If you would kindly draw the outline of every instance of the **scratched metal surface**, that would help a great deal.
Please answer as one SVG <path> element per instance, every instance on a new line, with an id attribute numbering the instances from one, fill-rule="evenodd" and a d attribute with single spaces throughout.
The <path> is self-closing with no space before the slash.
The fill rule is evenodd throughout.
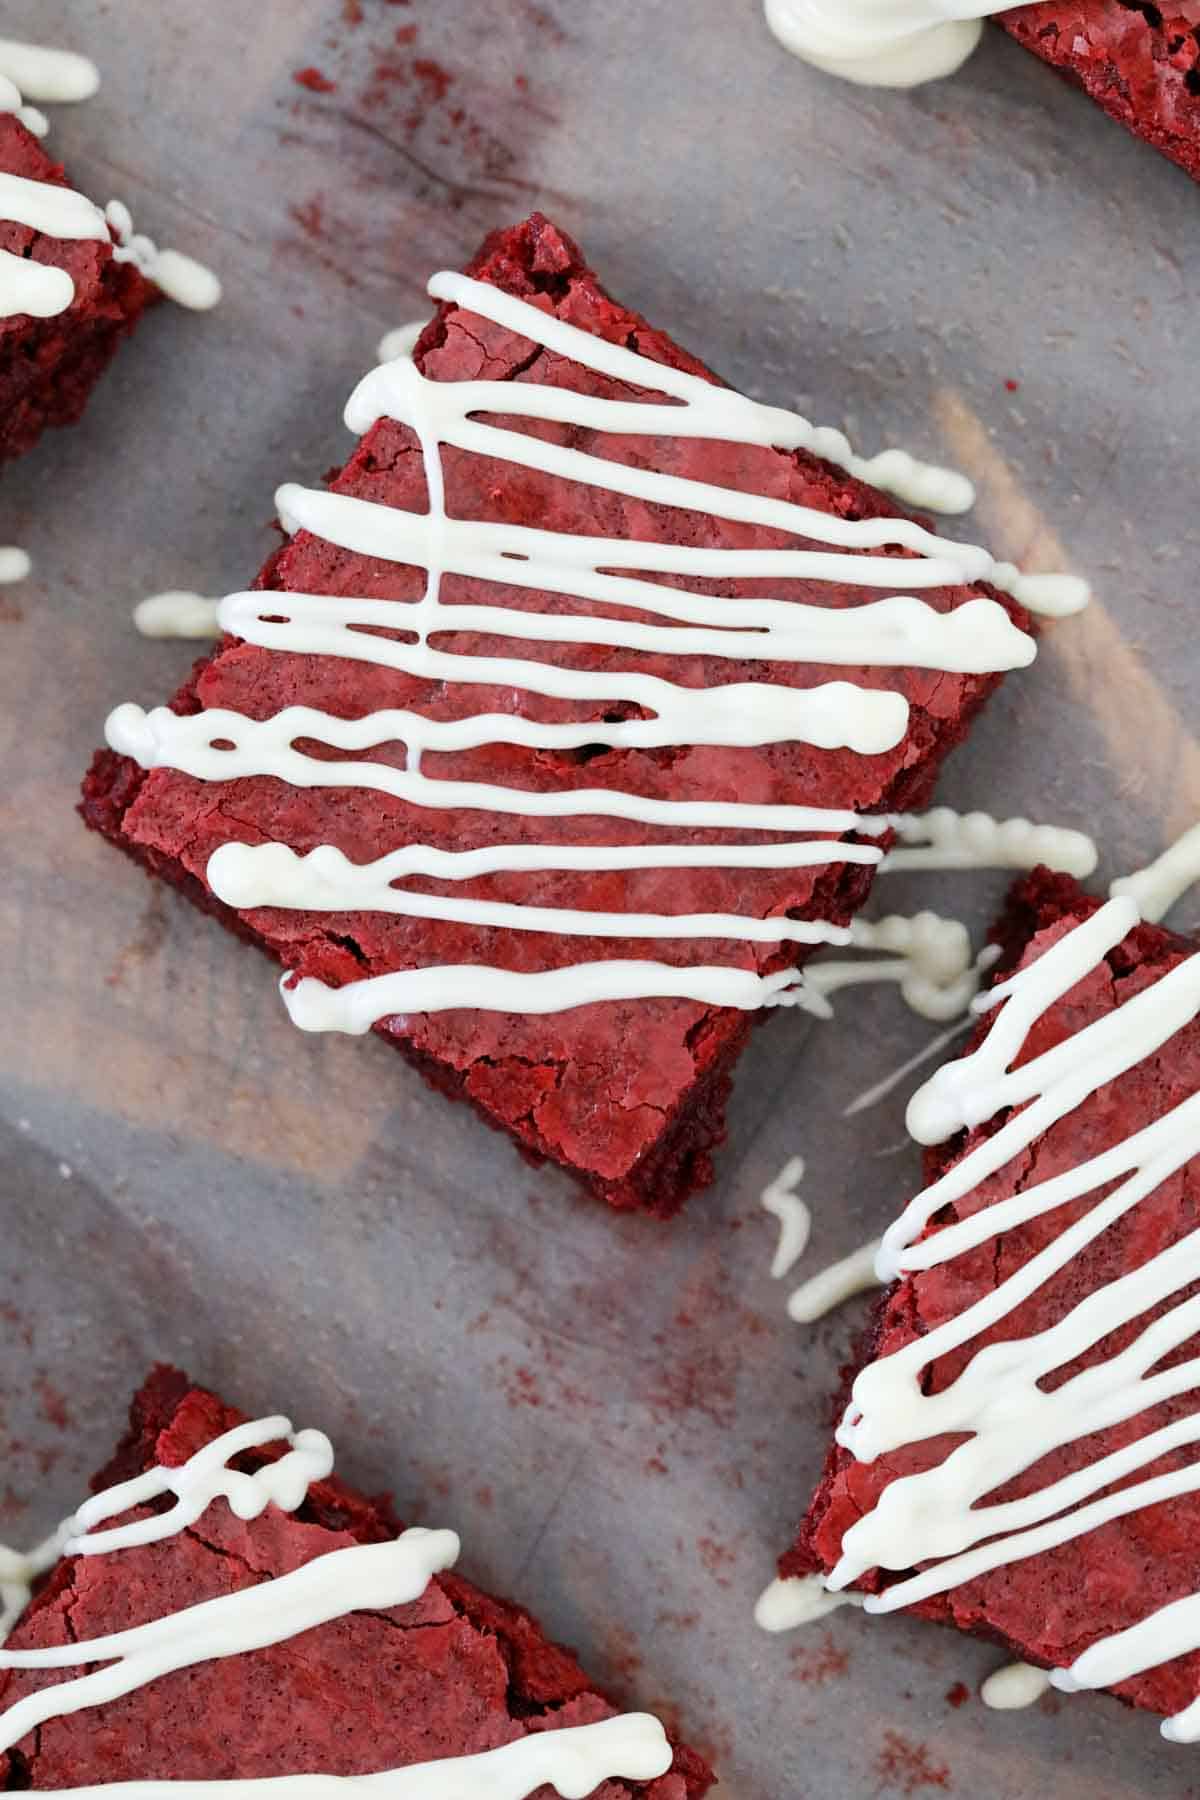
<path id="1" fill-rule="evenodd" d="M 132 601 L 159 586 L 240 587 L 268 548 L 273 485 L 342 460 L 341 404 L 383 329 L 419 312 L 425 274 L 462 261 L 485 230 L 541 203 L 580 236 L 609 283 L 742 385 L 850 426 L 866 448 L 894 440 L 967 466 L 982 488 L 977 528 L 1005 553 L 1086 570 L 1099 593 L 1094 613 L 1049 635 L 1036 669 L 1014 680 L 944 779 L 944 798 L 1089 825 L 1103 837 L 1106 876 L 1151 853 L 1200 811 L 1200 755 L 1184 724 L 1195 701 L 1194 296 L 1200 272 L 1196 190 L 997 33 L 957 81 L 905 97 L 832 86 L 774 48 L 751 0 L 692 0 L 686 9 L 622 0 L 366 0 L 356 28 L 339 1 L 7 0 L 3 29 L 89 49 L 105 66 L 101 97 L 55 117 L 54 139 L 80 184 L 220 267 L 229 299 L 210 320 L 161 309 L 109 377 L 84 423 L 3 476 L 0 535 L 32 549 L 36 578 L 0 594 L 0 1344 L 0 1535 L 30 1539 L 67 1508 L 119 1429 L 126 1397 L 152 1357 L 173 1357 L 244 1403 L 329 1427 L 349 1477 L 394 1488 L 406 1513 L 461 1529 L 471 1572 L 526 1601 L 632 1703 L 666 1707 L 715 1758 L 731 1800 L 969 1792 L 1013 1800 L 1053 1783 L 1063 1799 L 1195 1793 L 1200 1765 L 1112 1703 L 1090 1698 L 991 1716 L 973 1695 L 997 1653 L 918 1624 L 841 1616 L 792 1641 L 757 1636 L 749 1614 L 818 1467 L 834 1371 L 857 1323 L 852 1309 L 808 1333 L 787 1325 L 758 1194 L 788 1154 L 809 1157 L 815 1266 L 877 1233 L 915 1179 L 898 1098 L 848 1125 L 845 1100 L 928 1038 L 888 991 L 848 995 L 832 1028 L 785 1016 L 759 1034 L 741 1070 L 718 1185 L 672 1230 L 608 1216 L 426 1089 L 380 1044 L 304 1039 L 288 1027 L 268 968 L 87 835 L 71 813 L 75 786 L 112 702 L 165 698 L 188 663 L 187 647 L 139 641 L 126 622 Z M 1000 880 L 958 877 L 887 897 L 987 916 Z M 337 84 L 315 93 L 292 79 L 309 65 Z"/>

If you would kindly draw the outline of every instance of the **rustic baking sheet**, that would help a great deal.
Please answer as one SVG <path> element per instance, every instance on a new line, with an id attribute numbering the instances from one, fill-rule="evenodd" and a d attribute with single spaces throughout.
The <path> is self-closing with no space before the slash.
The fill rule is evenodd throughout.
<path id="1" fill-rule="evenodd" d="M 67 1508 L 119 1429 L 128 1395 L 153 1357 L 172 1357 L 250 1408 L 329 1427 L 349 1478 L 394 1488 L 407 1515 L 457 1527 L 471 1572 L 526 1601 L 631 1702 L 674 1710 L 717 1762 L 731 1800 L 973 1793 L 993 1799 L 1194 1794 L 1200 1761 L 1105 1699 L 1047 1700 L 1028 1714 L 988 1714 L 974 1692 L 999 1655 L 928 1626 L 842 1615 L 790 1640 L 759 1636 L 750 1613 L 818 1466 L 835 1369 L 857 1323 L 853 1307 L 810 1331 L 787 1324 L 760 1190 L 791 1153 L 808 1157 L 814 1267 L 875 1235 L 915 1182 L 899 1096 L 849 1124 L 845 1101 L 929 1038 L 889 990 L 845 995 L 833 1027 L 785 1015 L 758 1034 L 740 1072 L 718 1184 L 672 1229 L 609 1215 L 429 1091 L 380 1043 L 303 1038 L 287 1024 L 269 968 L 88 835 L 72 814 L 75 789 L 111 703 L 163 699 L 187 668 L 189 648 L 136 637 L 129 606 L 154 588 L 242 586 L 267 549 L 275 483 L 317 477 L 347 451 L 339 410 L 383 329 L 420 313 L 425 275 L 462 262 L 485 230 L 540 204 L 579 235 L 609 284 L 741 385 L 850 427 L 867 450 L 893 440 L 964 465 L 981 485 L 978 529 L 1002 552 L 1093 577 L 1095 610 L 1050 632 L 1035 670 L 1015 678 L 944 778 L 943 798 L 1096 829 L 1108 878 L 1200 814 L 1200 750 L 1187 730 L 1196 696 L 1195 366 L 1200 193 L 997 33 L 956 80 L 904 97 L 834 86 L 776 49 L 752 0 L 411 0 L 121 0 L 6 0 L 2 29 L 90 50 L 105 69 L 99 98 L 55 113 L 53 142 L 95 197 L 124 196 L 144 228 L 212 260 L 227 281 L 226 305 L 207 320 L 161 308 L 106 382 L 84 423 L 3 476 L 0 536 L 32 550 L 35 578 L 0 594 L 0 1537 L 33 1539 Z M 982 924 L 1002 880 L 964 876 L 889 887 L 887 904 L 959 907 Z M 310 66 L 337 86 L 320 92 L 293 79 Z"/>

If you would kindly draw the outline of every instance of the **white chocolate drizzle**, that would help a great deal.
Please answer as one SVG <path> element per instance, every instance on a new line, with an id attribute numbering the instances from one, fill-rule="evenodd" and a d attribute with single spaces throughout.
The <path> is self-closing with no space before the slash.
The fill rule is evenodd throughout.
<path id="1" fill-rule="evenodd" d="M 238 1426 L 209 1443 L 178 1468 L 158 1467 L 89 1499 L 75 1513 L 64 1547 L 67 1554 L 95 1555 L 162 1540 L 194 1524 L 218 1497 L 224 1498 L 235 1516 L 246 1521 L 259 1517 L 270 1503 L 289 1513 L 302 1504 L 312 1483 L 326 1479 L 333 1469 L 333 1448 L 326 1434 L 310 1428 L 295 1433 L 287 1417 L 274 1416 Z M 249 1475 L 227 1466 L 234 1457 L 276 1441 L 286 1441 L 290 1449 L 281 1457 Z M 169 1493 L 176 1495 L 174 1507 L 151 1517 L 99 1532 L 94 1528 L 101 1522 Z"/>
<path id="2" fill-rule="evenodd" d="M 860 85 L 905 88 L 954 73 L 972 52 L 979 40 L 982 19 L 1020 4 L 1020 0 L 765 0 L 766 21 L 780 42 L 794 54 L 826 72 Z"/>
<path id="3" fill-rule="evenodd" d="M 812 1225 L 811 1211 L 807 1204 L 795 1191 L 803 1179 L 805 1168 L 803 1157 L 795 1156 L 788 1161 L 764 1191 L 761 1198 L 762 1207 L 779 1221 L 779 1240 L 770 1271 L 773 1278 L 780 1279 L 786 1276 L 807 1247 Z"/>
<path id="4" fill-rule="evenodd" d="M 40 1577 L 55 1565 L 61 1555 L 67 1532 L 64 1526 L 60 1528 L 29 1552 L 20 1552 L 0 1544 L 0 1647 L 5 1642 L 12 1628 L 30 1601 L 34 1585 Z"/>
<path id="5" fill-rule="evenodd" d="M 755 1610 L 755 1621 L 761 1629 L 773 1634 L 791 1630 L 814 1622 L 845 1606 L 862 1606 L 862 1596 L 854 1593 L 834 1593 L 829 1590 L 818 1576 L 778 1577 L 771 1582 L 759 1597 Z"/>
<path id="6" fill-rule="evenodd" d="M 650 1714 L 625 1714 L 578 1726 L 533 1732 L 489 1751 L 355 1776 L 298 1775 L 236 1780 L 135 1781 L 56 1790 L 71 1800 L 483 1800 L 522 1800 L 548 1786 L 565 1800 L 584 1800 L 607 1781 L 649 1782 L 670 1771 L 674 1755 L 661 1723 Z"/>
<path id="7" fill-rule="evenodd" d="M 1075 1540 L 1102 1524 L 1200 1489 L 1200 1464 L 1132 1480 L 1166 1453 L 1200 1443 L 1200 1413 L 1177 1418 L 1014 1501 L 986 1501 L 1043 1458 L 1195 1388 L 1197 1364 L 1176 1354 L 1200 1331 L 1200 1298 L 1177 1298 L 1200 1278 L 1200 1232 L 1192 1231 L 1074 1304 L 1056 1322 L 1033 1335 L 1005 1341 L 994 1333 L 1012 1311 L 1200 1153 L 1200 1092 L 1074 1167 L 1037 1180 L 923 1236 L 935 1215 L 971 1194 L 1097 1091 L 1159 1052 L 1200 1015 L 1200 955 L 1187 956 L 1065 1040 L 1019 1064 L 1028 1035 L 1047 1010 L 1101 964 L 1140 919 L 1132 898 L 1113 898 L 976 1003 L 998 1011 L 990 1031 L 973 1052 L 940 1068 L 910 1101 L 908 1127 L 919 1143 L 937 1144 L 998 1117 L 1004 1121 L 911 1202 L 881 1242 L 874 1270 L 881 1281 L 934 1267 L 1069 1203 L 1098 1193 L 1103 1196 L 978 1301 L 859 1372 L 836 1441 L 861 1462 L 948 1434 L 964 1439 L 931 1468 L 894 1479 L 845 1533 L 826 1587 L 841 1593 L 871 1570 L 912 1571 L 864 1600 L 867 1612 L 889 1612 L 948 1591 L 991 1570 Z M 1093 1645 L 1049 1679 L 1063 1690 L 1109 1686 L 1200 1647 L 1200 1595 L 1188 1595 Z M 1047 1389 L 1044 1379 L 1087 1355 L 1111 1333 L 1147 1318 L 1124 1348 Z M 926 1370 L 988 1334 L 947 1387 L 927 1392 Z M 1200 1700 L 1163 1724 L 1163 1735 L 1182 1742 L 1200 1738 Z"/>
<path id="8" fill-rule="evenodd" d="M 411 354 L 426 326 L 429 322 L 428 318 L 421 318 L 392 329 L 381 338 L 377 348 L 377 358 L 380 363 L 388 362 Z"/>
<path id="9" fill-rule="evenodd" d="M 220 628 L 217 622 L 218 601 L 188 590 L 167 590 L 147 597 L 135 606 L 132 617 L 135 627 L 141 635 L 152 638 L 193 639 L 210 639 L 219 635 Z"/>
<path id="10" fill-rule="evenodd" d="M 1113 896 L 1129 896 L 1136 903 L 1143 919 L 1159 921 L 1200 878 L 1200 823 L 1187 831 L 1161 855 L 1146 867 L 1112 882 L 1109 892 Z"/>
<path id="11" fill-rule="evenodd" d="M 213 271 L 189 256 L 172 249 L 161 249 L 146 234 L 135 233 L 129 208 L 119 201 L 110 201 L 105 210 L 105 218 L 114 247 L 114 261 L 133 263 L 144 277 L 155 284 L 166 297 L 188 310 L 209 311 L 219 303 L 222 293 L 221 283 Z"/>
<path id="12" fill-rule="evenodd" d="M 598 815 L 665 827 L 881 835 L 889 821 L 821 807 L 654 800 L 617 789 L 535 791 L 425 775 L 423 755 L 505 743 L 552 751 L 795 743 L 872 755 L 896 747 L 909 727 L 904 695 L 836 679 L 811 688 L 741 681 L 692 688 L 649 673 L 580 670 L 518 655 L 476 655 L 434 647 L 446 633 L 738 660 L 990 673 L 1027 665 L 1036 647 L 998 601 L 978 596 L 943 614 L 919 590 L 991 580 L 1034 610 L 1074 610 L 1087 591 L 1074 577 L 1023 577 L 977 547 L 940 539 L 910 519 L 843 519 L 783 500 L 637 467 L 490 422 L 495 415 L 611 433 L 809 450 L 918 503 L 954 509 L 971 503 L 969 483 L 893 450 L 863 461 L 841 435 L 575 328 L 486 283 L 444 272 L 428 291 L 589 370 L 666 399 L 625 401 L 535 382 L 433 381 L 416 368 L 410 346 L 366 375 L 346 407 L 346 425 L 360 435 L 384 417 L 409 426 L 421 447 L 429 504 L 424 513 L 288 483 L 276 495 L 281 523 L 357 554 L 425 570 L 425 594 L 415 603 L 270 591 L 234 593 L 218 606 L 219 628 L 267 651 L 360 661 L 435 682 L 483 685 L 570 701 L 637 707 L 645 716 L 553 724 L 501 713 L 438 721 L 396 708 L 350 720 L 298 705 L 258 721 L 221 707 L 187 716 L 125 704 L 109 715 L 107 741 L 147 769 L 169 767 L 208 781 L 267 775 L 292 785 L 375 789 L 417 806 L 515 813 L 529 818 Z M 892 977 L 940 1018 L 970 991 L 957 928 L 887 921 L 855 938 L 834 925 L 705 913 L 681 916 L 503 905 L 416 893 L 395 884 L 414 874 L 464 880 L 485 870 L 689 866 L 801 867 L 821 862 L 879 863 L 879 847 L 826 840 L 812 845 L 647 847 L 625 863 L 603 848 L 503 845 L 482 855 L 408 844 L 359 867 L 329 844 L 300 855 L 283 845 L 222 845 L 209 860 L 208 883 L 227 904 L 334 912 L 359 909 L 569 935 L 868 945 L 902 952 L 899 964 L 827 970 L 808 986 L 793 969 L 765 976 L 719 963 L 680 968 L 651 959 L 586 962 L 532 975 L 480 964 L 393 971 L 331 989 L 311 978 L 282 984 L 288 1011 L 302 1029 L 363 1033 L 384 1018 L 457 1007 L 535 1013 L 656 995 L 745 1008 L 789 1004 L 828 1012 L 827 992 L 848 982 Z M 448 516 L 441 456 L 445 446 L 633 498 L 797 535 L 828 548 L 741 550 L 597 537 Z M 825 578 L 865 589 L 909 588 L 842 609 L 771 599 L 728 600 L 660 584 L 661 574 L 681 580 Z M 642 619 L 443 602 L 442 581 L 449 575 L 638 612 Z M 313 756 L 296 746 L 304 738 L 346 753 L 402 744 L 405 766 Z M 915 553 L 902 561 L 880 551 L 898 544 Z"/>
<path id="13" fill-rule="evenodd" d="M 939 1020 L 958 1017 L 978 990 L 979 966 L 971 951 L 967 929 L 961 922 L 925 912 L 912 916 L 890 915 L 878 921 L 854 920 L 850 927 L 851 948 L 895 953 L 881 961 L 826 960 L 812 964 L 804 972 L 802 979 L 806 1008 L 822 1018 L 833 1017 L 828 995 L 842 988 L 880 981 L 896 981 L 907 1004 L 921 1016 Z"/>
<path id="14" fill-rule="evenodd" d="M 413 1527 L 391 1541 L 350 1545 L 325 1553 L 290 1571 L 108 1636 L 25 1650 L 0 1650 L 0 1669 L 67 1670 L 87 1666 L 90 1671 L 30 1692 L 0 1713 L 0 1754 L 48 1721 L 108 1702 L 182 1669 L 278 1644 L 359 1610 L 378 1612 L 418 1601 L 435 1575 L 455 1565 L 461 1545 L 455 1532 Z M 496 1800 L 523 1800 L 548 1784 L 565 1800 L 583 1800 L 608 1780 L 651 1781 L 668 1772 L 675 1756 L 661 1723 L 649 1714 L 624 1714 L 581 1726 L 535 1731 L 486 1752 L 344 1778 L 301 1773 L 256 1779 L 219 1781 L 159 1780 L 107 1783 L 62 1790 L 80 1800 L 338 1800 L 471 1800 L 483 1792 Z M 294 1431 L 286 1417 L 275 1416 L 237 1426 L 206 1445 L 179 1468 L 156 1467 L 89 1499 L 37 1550 L 23 1557 L 0 1547 L 0 1643 L 15 1610 L 27 1602 L 32 1583 L 64 1554 L 109 1555 L 166 1539 L 190 1526 L 219 1498 L 242 1520 L 257 1518 L 270 1504 L 292 1512 L 333 1468 L 332 1446 L 321 1431 Z M 249 1475 L 228 1465 L 249 1450 L 285 1440 L 289 1451 Z M 176 1497 L 170 1509 L 99 1532 L 94 1526 L 171 1493 Z"/>
<path id="15" fill-rule="evenodd" d="M 824 1269 L 794 1290 L 789 1299 L 787 1309 L 790 1318 L 797 1323 L 813 1323 L 858 1294 L 880 1285 L 875 1266 L 880 1246 L 879 1240 L 873 1240 L 847 1256 Z"/>

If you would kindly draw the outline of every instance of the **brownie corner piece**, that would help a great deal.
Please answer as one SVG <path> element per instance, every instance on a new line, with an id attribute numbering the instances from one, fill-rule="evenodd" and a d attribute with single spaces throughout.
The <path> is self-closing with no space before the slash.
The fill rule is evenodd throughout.
<path id="1" fill-rule="evenodd" d="M 0 218 L 0 251 L 5 252 L 0 282 L 5 311 L 0 318 L 0 462 L 16 458 L 32 448 L 46 428 L 76 423 L 121 340 L 132 331 L 144 310 L 161 296 L 132 261 L 118 259 L 97 208 L 70 192 L 65 173 L 14 113 L 0 113 L 0 178 L 9 177 L 20 192 L 12 208 L 25 218 Z M 87 216 L 63 219 L 56 195 L 68 195 Z M 50 204 L 38 201 L 35 188 L 46 187 Z M 91 229 L 92 236 L 55 235 Z M 0 194 L 0 216 L 6 209 Z"/>
<path id="2" fill-rule="evenodd" d="M 454 1570 L 458 1538 L 442 1528 L 404 1529 L 384 1499 L 364 1497 L 333 1474 L 329 1439 L 279 1418 L 253 1421 L 170 1366 L 159 1365 L 133 1399 L 127 1431 L 92 1484 L 93 1495 L 60 1532 L 0 1662 L 0 1784 L 39 1791 L 136 1781 L 208 1783 L 215 1800 L 229 1783 L 271 1781 L 270 1792 L 287 1791 L 287 1777 L 382 1775 L 429 1764 L 428 1780 L 461 1783 L 454 1791 L 538 1793 L 594 1791 L 614 1800 L 701 1800 L 714 1779 L 704 1759 L 646 1713 L 620 1713 L 571 1652 L 553 1643 L 525 1608 L 484 1592 Z M 86 1662 L 86 1645 L 124 1632 L 122 1680 L 114 1693 L 89 1677 L 61 1682 Z M 67 1651 L 67 1668 L 46 1669 L 41 1656 Z M 155 1648 L 139 1656 L 147 1632 Z"/>
<path id="3" fill-rule="evenodd" d="M 1141 917 L 1128 881 L 1106 902 L 1044 868 L 1018 881 L 992 936 L 1001 949 L 994 995 L 965 1051 L 922 1085 L 909 1108 L 910 1128 L 925 1146 L 925 1186 L 883 1236 L 880 1269 L 894 1276 L 882 1293 L 842 1388 L 838 1434 L 779 1576 L 810 1585 L 771 1593 L 781 1619 L 822 1607 L 826 1583 L 868 1597 L 871 1611 L 904 1610 L 995 1642 L 1064 1690 L 1101 1689 L 1164 1718 L 1163 1735 L 1188 1741 L 1200 1733 L 1200 1486 L 1195 1459 L 1196 1219 L 1200 1206 L 1200 957 L 1194 940 Z"/>

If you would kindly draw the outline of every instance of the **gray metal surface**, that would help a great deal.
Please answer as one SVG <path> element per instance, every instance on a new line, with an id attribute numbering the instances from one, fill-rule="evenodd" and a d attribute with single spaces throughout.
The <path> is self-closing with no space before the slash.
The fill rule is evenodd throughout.
<path id="1" fill-rule="evenodd" d="M 461 263 L 484 231 L 541 203 L 580 237 L 609 284 L 742 385 L 851 427 L 865 450 L 893 440 L 967 466 L 982 488 L 977 528 L 998 549 L 1047 567 L 1064 558 L 1096 581 L 1094 613 L 1049 633 L 1037 667 L 1014 679 L 944 778 L 943 798 L 1085 825 L 1103 838 L 1106 877 L 1152 852 L 1200 811 L 1200 755 L 1185 726 L 1195 701 L 1194 296 L 1200 268 L 1196 189 L 996 33 L 956 81 L 904 97 L 838 87 L 791 61 L 768 39 L 755 1 L 365 0 L 358 28 L 341 1 L 7 0 L 4 30 L 88 49 L 105 68 L 101 96 L 55 116 L 53 141 L 89 192 L 126 197 L 142 227 L 210 259 L 227 279 L 227 304 L 208 320 L 161 308 L 125 353 L 80 426 L 3 475 L 0 534 L 35 554 L 35 579 L 0 593 L 0 1398 L 0 1537 L 31 1538 L 61 1513 L 118 1432 L 128 1394 L 152 1357 L 172 1357 L 246 1405 L 329 1427 L 350 1478 L 394 1488 L 407 1514 L 461 1529 L 471 1572 L 526 1601 L 632 1702 L 669 1708 L 715 1757 L 731 1800 L 916 1794 L 1178 1796 L 1200 1788 L 1200 1762 L 1109 1701 L 1079 1698 L 1008 1716 L 945 1697 L 995 1667 L 998 1653 L 927 1626 L 841 1615 L 790 1641 L 761 1638 L 749 1614 L 818 1467 L 835 1369 L 857 1323 L 851 1309 L 809 1332 L 787 1324 L 758 1194 L 789 1153 L 808 1156 L 814 1267 L 875 1234 L 913 1187 L 917 1159 L 902 1143 L 902 1097 L 846 1124 L 844 1101 L 928 1038 L 889 990 L 845 995 L 831 1028 L 784 1016 L 758 1034 L 741 1070 L 718 1185 L 672 1230 L 608 1215 L 428 1091 L 379 1043 L 304 1039 L 287 1024 L 269 968 L 83 832 L 72 811 L 75 788 L 112 702 L 164 698 L 187 667 L 187 647 L 138 640 L 127 622 L 131 602 L 159 586 L 241 587 L 268 547 L 273 487 L 342 460 L 341 405 L 383 329 L 415 315 L 428 272 Z M 956 876 L 887 893 L 985 917 L 1003 882 Z M 316 94 L 292 79 L 310 64 L 338 85 Z"/>

